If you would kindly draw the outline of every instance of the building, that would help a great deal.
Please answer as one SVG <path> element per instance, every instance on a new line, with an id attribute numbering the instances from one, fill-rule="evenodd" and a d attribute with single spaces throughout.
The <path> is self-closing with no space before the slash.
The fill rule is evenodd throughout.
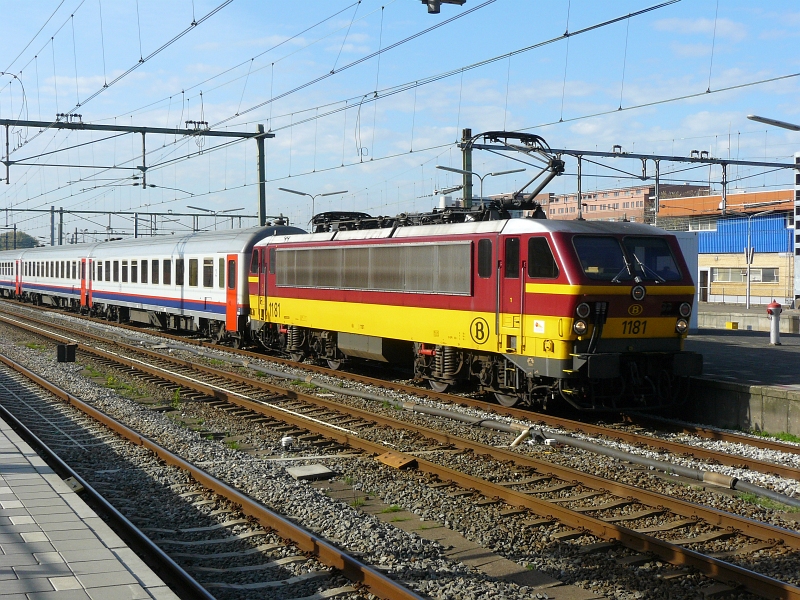
<path id="1" fill-rule="evenodd" d="M 624 220 L 649 223 L 654 223 L 655 205 L 655 185 L 642 185 L 638 186 L 613 189 L 588 191 L 581 194 L 581 203 L 583 207 L 583 218 L 589 220 Z M 571 194 L 551 194 L 538 197 L 549 219 L 564 220 L 575 219 L 578 215 L 577 193 Z M 709 192 L 706 186 L 665 184 L 659 186 L 659 196 L 663 199 L 679 196 L 697 195 Z"/>
<path id="2" fill-rule="evenodd" d="M 748 263 L 745 248 L 752 247 L 750 269 L 750 304 L 765 305 L 775 299 L 782 304 L 792 306 L 795 299 L 795 222 L 794 215 L 795 189 L 773 191 L 729 193 L 723 214 L 721 194 L 668 199 L 661 200 L 656 224 L 665 229 L 677 231 L 697 231 L 699 252 L 697 281 L 699 301 L 703 302 L 733 304 L 746 304 Z"/>

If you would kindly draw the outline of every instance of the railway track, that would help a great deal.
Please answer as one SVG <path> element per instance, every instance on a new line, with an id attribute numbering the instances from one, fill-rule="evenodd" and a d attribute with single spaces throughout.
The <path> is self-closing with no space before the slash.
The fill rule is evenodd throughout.
<path id="1" fill-rule="evenodd" d="M 460 405 L 524 421 L 532 421 L 537 424 L 625 443 L 659 452 L 695 459 L 713 464 L 745 469 L 800 481 L 800 468 L 794 466 L 747 456 L 741 453 L 725 452 L 669 439 L 666 435 L 656 435 L 655 429 L 688 433 L 705 439 L 723 442 L 733 445 L 737 444 L 782 453 L 800 455 L 800 446 L 738 433 L 673 423 L 640 415 L 626 415 L 625 420 L 635 426 L 632 431 L 618 426 L 601 425 L 517 408 L 504 407 L 498 404 L 472 397 L 428 390 L 416 385 L 391 381 L 362 374 L 326 368 L 319 365 L 300 363 L 279 357 L 265 355 L 251 351 L 225 347 L 225 351 L 245 359 L 267 360 L 276 364 L 309 372 L 437 401 L 445 404 Z M 151 332 L 162 338 L 206 348 L 221 349 L 216 344 L 160 332 Z M 141 328 L 123 324 L 114 324 L 126 330 L 142 332 Z M 84 317 L 78 317 L 93 322 L 109 324 L 99 319 Z M 15 304 L 5 300 L 6 306 Z"/>
<path id="2" fill-rule="evenodd" d="M 265 593 L 280 589 L 284 598 L 339 598 L 360 599 L 369 597 L 419 599 L 418 595 L 220 481 L 202 469 L 40 377 L 7 357 L 0 356 L 5 376 L 0 379 L 3 409 L 34 432 L 36 445 L 68 462 L 83 484 L 96 497 L 104 498 L 122 514 L 130 532 L 136 530 L 131 523 L 139 523 L 138 546 L 150 540 L 144 551 L 151 560 L 163 559 L 182 576 L 180 591 L 192 598 L 239 598 L 244 592 Z M 31 381 L 65 403 L 59 403 L 26 383 Z M 166 569 L 160 561 L 155 567 L 162 572 Z"/>
<path id="3" fill-rule="evenodd" d="M 734 535 L 741 536 L 739 547 L 726 553 L 726 557 L 739 557 L 775 548 L 782 554 L 794 554 L 800 546 L 800 534 L 587 474 L 502 449 L 349 407 L 345 409 L 335 402 L 224 371 L 140 348 L 125 348 L 148 359 L 126 358 L 94 348 L 81 346 L 82 350 L 170 382 L 203 395 L 196 398 L 238 407 L 244 411 L 239 417 L 258 415 L 286 424 L 295 435 L 318 436 L 369 454 L 386 454 L 387 446 L 357 435 L 375 421 L 381 426 L 413 431 L 415 440 L 425 440 L 425 450 L 414 445 L 397 454 L 400 460 L 414 461 L 418 469 L 432 477 L 431 486 L 441 489 L 459 488 L 464 491 L 447 492 L 448 497 L 475 497 L 475 502 L 487 506 L 500 499 L 513 510 L 521 507 L 539 515 L 524 527 L 540 527 L 558 521 L 557 539 L 566 540 L 588 534 L 601 540 L 617 542 L 637 552 L 648 552 L 676 565 L 689 565 L 708 575 L 766 597 L 800 598 L 800 589 L 791 584 L 762 575 L 686 546 L 709 544 Z M 492 469 L 491 473 L 504 473 L 505 479 L 492 481 L 469 473 L 469 462 L 473 466 L 482 460 Z M 440 463 L 458 464 L 465 453 L 469 453 L 468 464 L 461 470 Z M 649 519 L 649 527 L 629 528 L 619 523 L 635 525 Z M 201 381 L 200 372 L 212 379 Z M 167 362 L 168 366 L 155 366 L 158 361 Z M 431 440 L 439 443 L 440 447 L 430 447 Z M 44 335 L 39 325 L 32 329 Z M 502 467 L 513 463 L 511 470 Z"/>

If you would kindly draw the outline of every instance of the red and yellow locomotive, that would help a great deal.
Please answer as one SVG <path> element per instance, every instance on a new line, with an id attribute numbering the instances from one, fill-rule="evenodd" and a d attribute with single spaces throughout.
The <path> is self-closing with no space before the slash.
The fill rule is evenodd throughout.
<path id="1" fill-rule="evenodd" d="M 428 380 L 437 391 L 462 382 L 472 382 L 507 406 L 519 403 L 542 407 L 554 402 L 565 402 L 581 410 L 666 407 L 678 403 L 685 395 L 689 377 L 702 372 L 702 356 L 682 350 L 694 299 L 694 284 L 674 236 L 653 227 L 637 223 L 512 219 L 448 224 L 338 231 L 270 237 L 255 245 L 249 274 L 250 336 L 269 349 L 285 352 L 297 359 L 310 356 L 326 360 L 334 369 L 347 360 L 364 359 L 412 365 L 416 376 Z"/>

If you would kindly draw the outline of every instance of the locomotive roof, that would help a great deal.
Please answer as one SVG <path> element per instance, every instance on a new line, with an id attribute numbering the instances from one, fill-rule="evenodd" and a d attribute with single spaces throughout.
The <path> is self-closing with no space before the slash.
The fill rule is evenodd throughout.
<path id="1" fill-rule="evenodd" d="M 0 252 L 0 260 L 12 260 L 17 258 L 29 260 L 67 258 L 131 255 L 133 258 L 152 255 L 166 255 L 177 253 L 201 254 L 205 252 L 224 252 L 237 253 L 249 251 L 255 242 L 269 236 L 305 233 L 302 229 L 286 226 L 261 227 L 203 232 L 193 232 L 168 236 L 150 237 L 79 244 L 21 249 Z"/>
<path id="2" fill-rule="evenodd" d="M 615 221 L 557 220 L 517 218 L 516 219 L 401 227 L 394 230 L 390 228 L 355 230 L 286 236 L 274 236 L 260 241 L 257 245 L 267 245 L 291 242 L 318 242 L 352 240 L 385 239 L 402 239 L 434 236 L 502 233 L 511 235 L 533 233 L 562 232 L 588 234 L 666 235 L 670 233 L 653 226 L 641 223 Z"/>

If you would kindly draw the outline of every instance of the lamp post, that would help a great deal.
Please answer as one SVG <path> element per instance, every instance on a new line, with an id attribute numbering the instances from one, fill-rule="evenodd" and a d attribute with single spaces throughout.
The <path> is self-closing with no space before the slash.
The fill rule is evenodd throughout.
<path id="1" fill-rule="evenodd" d="M 774 210 L 767 210 L 746 216 L 748 221 L 747 228 L 747 246 L 745 250 L 747 268 L 746 266 L 746 308 L 750 309 L 751 281 L 751 268 L 752 256 L 754 253 L 751 247 L 751 223 L 753 218 L 756 217 L 766 215 L 774 212 Z"/>
<path id="2" fill-rule="evenodd" d="M 436 168 L 442 170 L 448 171 L 465 175 L 477 176 L 480 181 L 480 186 L 481 206 L 483 206 L 483 181 L 485 177 L 492 176 L 498 176 L 508 174 L 523 172 L 527 169 L 523 169 L 525 168 L 503 171 L 486 173 L 488 174 L 481 175 L 473 171 L 469 171 L 445 166 L 441 165 L 437 165 Z"/>
<path id="3" fill-rule="evenodd" d="M 281 187 L 277 188 L 282 191 L 302 196 L 309 196 L 312 200 L 312 207 L 311 218 L 308 222 L 313 222 L 315 211 L 315 201 L 316 197 L 323 197 L 342 194 L 347 193 L 347 190 L 341 191 L 314 194 Z"/>

